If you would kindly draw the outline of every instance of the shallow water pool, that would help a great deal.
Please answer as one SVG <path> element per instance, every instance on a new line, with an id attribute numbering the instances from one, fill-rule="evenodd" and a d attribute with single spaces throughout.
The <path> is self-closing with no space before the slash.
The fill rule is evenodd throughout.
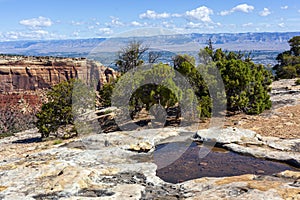
<path id="1" fill-rule="evenodd" d="M 246 174 L 271 175 L 271 174 L 278 173 L 285 170 L 300 170 L 286 164 L 252 157 L 238 154 L 221 148 L 213 147 L 206 157 L 200 158 L 199 155 L 199 149 L 204 148 L 201 144 L 194 142 L 190 143 L 178 142 L 163 144 L 157 146 L 153 156 L 154 158 L 154 162 L 158 167 L 156 174 L 162 179 L 167 182 L 174 183 L 178 183 L 189 180 L 204 177 L 215 177 L 236 176 Z M 168 164 L 172 159 L 173 158 L 174 162 Z"/>

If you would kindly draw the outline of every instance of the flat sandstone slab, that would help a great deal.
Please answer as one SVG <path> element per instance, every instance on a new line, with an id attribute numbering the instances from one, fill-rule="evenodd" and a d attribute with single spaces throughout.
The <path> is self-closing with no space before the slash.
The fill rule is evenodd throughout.
<path id="1" fill-rule="evenodd" d="M 38 133 L 34 130 L 19 133 L 12 137 L 1 139 L 0 144 L 1 155 L 0 160 L 0 199 L 152 199 L 156 198 L 177 199 L 272 199 L 300 199 L 300 172 L 287 171 L 269 176 L 251 174 L 233 177 L 211 178 L 204 178 L 196 179 L 177 184 L 166 183 L 155 175 L 157 167 L 153 161 L 153 152 L 156 145 L 168 141 L 173 141 L 177 138 L 183 140 L 192 138 L 196 133 L 184 128 L 164 128 L 136 131 L 113 132 L 106 134 L 92 135 L 63 141 L 59 144 L 54 141 L 39 142 L 29 139 L 39 137 Z M 258 136 L 254 133 L 241 130 L 234 130 L 242 133 L 237 138 L 231 137 L 232 141 L 226 141 L 226 145 L 238 145 L 240 149 L 253 150 L 260 148 L 266 152 L 271 152 L 270 148 L 277 152 L 281 152 L 282 156 L 291 156 L 299 162 L 299 152 L 295 146 L 300 141 L 296 140 L 281 140 L 274 138 L 266 138 Z M 147 152 L 131 149 L 131 147 L 148 148 Z M 225 131 L 233 133 L 233 127 Z M 277 145 L 285 149 L 276 149 Z M 28 141 L 23 143 L 19 141 Z"/>

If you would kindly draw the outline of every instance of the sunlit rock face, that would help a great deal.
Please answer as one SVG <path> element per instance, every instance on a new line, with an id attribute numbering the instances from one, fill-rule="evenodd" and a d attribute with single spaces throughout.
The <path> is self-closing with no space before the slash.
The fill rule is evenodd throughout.
<path id="1" fill-rule="evenodd" d="M 59 83 L 73 78 L 82 80 L 87 83 L 92 83 L 95 89 L 100 87 L 111 80 L 116 78 L 117 74 L 113 69 L 105 67 L 101 63 L 83 58 L 42 57 L 24 56 L 0 55 L 0 134 L 12 131 L 25 130 L 34 127 L 35 114 L 40 108 L 43 102 L 47 101 L 45 94 L 50 87 Z M 93 81 L 97 79 L 97 83 Z"/>
<path id="2" fill-rule="evenodd" d="M 270 175 L 254 174 L 246 174 L 237 176 L 196 178 L 191 180 L 175 184 L 166 182 L 156 175 L 161 162 L 169 159 L 172 155 L 180 150 L 171 148 L 174 152 L 165 152 L 164 160 L 155 157 L 155 152 L 158 145 L 178 141 L 185 141 L 188 145 L 196 131 L 185 128 L 163 128 L 134 131 L 121 131 L 104 134 L 83 135 L 69 140 L 41 141 L 38 132 L 34 129 L 18 133 L 11 137 L 0 139 L 0 199 L 126 199 L 239 199 L 300 199 L 300 172 L 296 170 L 279 172 Z M 226 145 L 234 144 L 246 148 L 244 153 L 260 148 L 267 152 L 274 153 L 274 160 L 279 159 L 284 153 L 288 158 L 292 153 L 299 162 L 299 151 L 295 148 L 300 141 L 296 139 L 291 140 L 287 139 L 282 140 L 274 138 L 267 138 L 262 136 L 260 141 L 256 142 L 246 138 L 237 143 L 227 143 Z M 142 143 L 149 145 L 150 151 L 133 151 L 130 147 L 135 146 L 143 147 Z M 202 161 L 198 164 L 207 167 L 211 164 Z M 214 170 L 223 170 L 219 167 Z M 165 150 L 171 149 L 164 146 Z M 283 154 L 279 156 L 275 152 Z M 185 160 L 190 163 L 193 160 Z M 197 169 L 187 169 L 191 171 Z M 234 131 L 230 129 L 225 131 Z M 168 174 L 172 176 L 177 174 Z"/>
<path id="3" fill-rule="evenodd" d="M 98 62 L 81 58 L 69 58 L 47 57 L 38 57 L 16 56 L 0 56 L 0 92 L 8 92 L 27 91 L 48 88 L 61 82 L 74 78 L 78 78 L 88 82 L 92 80 L 98 80 L 98 87 L 99 87 L 116 77 L 117 73 L 113 70 L 104 66 Z"/>

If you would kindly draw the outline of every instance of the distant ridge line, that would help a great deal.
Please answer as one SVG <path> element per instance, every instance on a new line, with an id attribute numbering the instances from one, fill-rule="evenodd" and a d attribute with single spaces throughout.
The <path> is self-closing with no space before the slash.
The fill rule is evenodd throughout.
<path id="1" fill-rule="evenodd" d="M 220 48 L 228 50 L 250 50 L 281 51 L 289 49 L 288 40 L 295 36 L 300 35 L 300 31 L 298 32 L 257 32 L 235 33 L 193 33 L 187 34 L 165 35 L 141 37 L 132 37 L 140 40 L 151 41 L 151 43 L 160 44 L 165 44 L 169 46 L 171 50 L 174 45 L 174 51 L 176 51 L 175 46 L 180 49 L 180 46 L 192 41 L 198 44 L 202 47 L 206 46 L 209 39 L 212 41 L 215 48 Z M 53 40 L 35 40 L 13 41 L 8 41 L 0 42 L 0 54 L 11 54 L 37 56 L 52 56 L 75 57 L 85 57 L 96 47 L 102 42 L 108 40 L 112 40 L 118 45 L 126 43 L 126 38 L 89 38 L 85 39 L 75 39 Z M 110 50 L 115 52 L 115 49 Z"/>

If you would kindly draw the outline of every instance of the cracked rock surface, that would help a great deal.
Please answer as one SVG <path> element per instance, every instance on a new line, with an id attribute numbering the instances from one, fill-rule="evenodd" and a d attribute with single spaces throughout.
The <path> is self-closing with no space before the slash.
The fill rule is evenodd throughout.
<path id="1" fill-rule="evenodd" d="M 233 199 L 300 199 L 300 171 L 286 171 L 271 175 L 261 175 L 247 174 L 239 176 L 215 178 L 209 178 L 205 177 L 191 180 L 182 183 L 174 184 L 168 183 L 156 176 L 157 165 L 153 161 L 153 152 L 156 145 L 167 142 L 190 139 L 195 136 L 195 132 L 187 128 L 162 128 L 137 131 L 126 131 L 84 136 L 59 142 L 55 141 L 47 141 L 43 142 L 38 139 L 39 135 L 35 129 L 29 130 L 0 140 L 0 199 L 96 199 L 218 199 L 222 198 Z M 289 159 L 298 164 L 300 160 L 299 146 L 300 139 L 283 140 L 278 138 L 263 137 L 256 134 L 252 131 L 233 128 L 228 128 L 222 132 L 231 135 L 225 141 L 220 138 L 213 138 L 226 148 L 237 152 L 250 154 L 254 156 L 276 159 L 283 161 Z M 134 151 L 129 148 L 136 146 L 144 146 L 140 144 L 147 144 L 147 151 Z M 207 134 L 204 138 L 205 130 L 202 136 L 198 131 L 198 139 L 209 139 Z"/>

